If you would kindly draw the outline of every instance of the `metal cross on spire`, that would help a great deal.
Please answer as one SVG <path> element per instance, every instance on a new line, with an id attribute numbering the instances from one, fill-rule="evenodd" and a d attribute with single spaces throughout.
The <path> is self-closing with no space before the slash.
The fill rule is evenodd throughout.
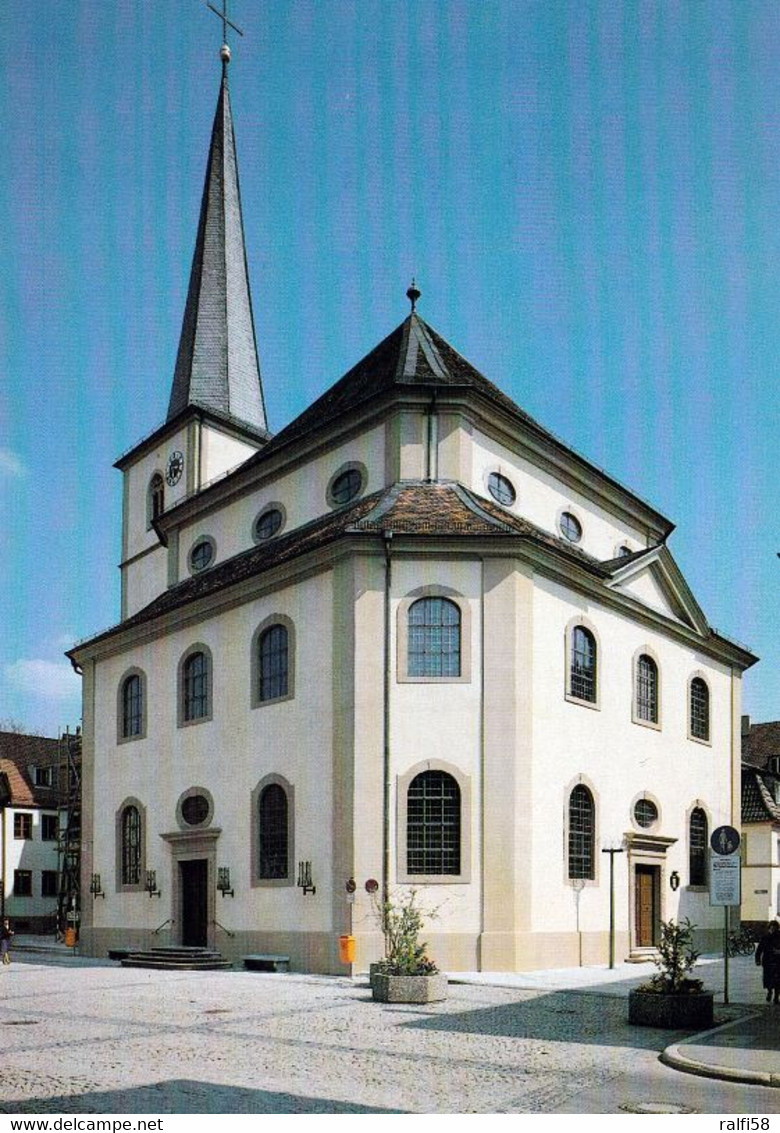
<path id="1" fill-rule="evenodd" d="M 228 0 L 222 0 L 222 10 L 220 10 L 207 0 L 206 6 L 216 15 L 221 19 L 223 26 L 223 44 L 220 54 L 225 67 L 230 60 L 230 49 L 228 43 L 228 27 L 232 28 L 236 33 L 243 37 L 244 33 L 241 29 L 228 18 Z"/>

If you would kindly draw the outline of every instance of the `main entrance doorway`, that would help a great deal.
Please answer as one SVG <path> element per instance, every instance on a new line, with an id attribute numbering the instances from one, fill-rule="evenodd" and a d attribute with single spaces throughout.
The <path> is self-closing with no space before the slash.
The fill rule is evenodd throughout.
<path id="1" fill-rule="evenodd" d="M 208 921 L 208 861 L 205 859 L 179 860 L 181 913 L 181 944 L 187 946 L 205 947 L 207 943 Z"/>
<path id="2" fill-rule="evenodd" d="M 638 947 L 655 947 L 658 942 L 658 932 L 660 897 L 660 867 L 656 866 L 638 864 L 635 868 L 635 940 Z"/>

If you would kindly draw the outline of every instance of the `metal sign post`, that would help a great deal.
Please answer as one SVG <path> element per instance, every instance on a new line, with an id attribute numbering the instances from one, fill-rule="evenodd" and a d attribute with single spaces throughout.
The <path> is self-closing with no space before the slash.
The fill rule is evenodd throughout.
<path id="1" fill-rule="evenodd" d="M 740 840 L 739 832 L 735 828 L 728 826 L 721 826 L 714 831 L 710 840 L 711 847 L 714 852 L 710 862 L 710 906 L 724 906 L 723 954 L 724 958 L 724 1003 L 729 1004 L 729 911 L 731 906 L 739 906 L 741 901 L 740 881 L 741 877 L 741 857 L 738 851 Z"/>

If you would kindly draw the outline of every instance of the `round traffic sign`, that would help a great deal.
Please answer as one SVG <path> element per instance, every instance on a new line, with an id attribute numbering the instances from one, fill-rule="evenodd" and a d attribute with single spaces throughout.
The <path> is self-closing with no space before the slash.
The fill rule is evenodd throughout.
<path id="1" fill-rule="evenodd" d="M 714 830 L 710 839 L 710 845 L 715 853 L 724 856 L 732 854 L 736 852 L 740 843 L 740 834 L 733 826 L 723 825 Z"/>

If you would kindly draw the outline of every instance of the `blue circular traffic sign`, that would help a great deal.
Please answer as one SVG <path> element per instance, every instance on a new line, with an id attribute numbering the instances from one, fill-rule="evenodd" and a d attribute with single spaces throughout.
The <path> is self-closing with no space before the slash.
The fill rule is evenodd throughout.
<path id="1" fill-rule="evenodd" d="M 740 834 L 733 826 L 723 825 L 714 830 L 710 839 L 710 845 L 715 853 L 724 856 L 732 854 L 736 852 L 740 843 Z"/>

